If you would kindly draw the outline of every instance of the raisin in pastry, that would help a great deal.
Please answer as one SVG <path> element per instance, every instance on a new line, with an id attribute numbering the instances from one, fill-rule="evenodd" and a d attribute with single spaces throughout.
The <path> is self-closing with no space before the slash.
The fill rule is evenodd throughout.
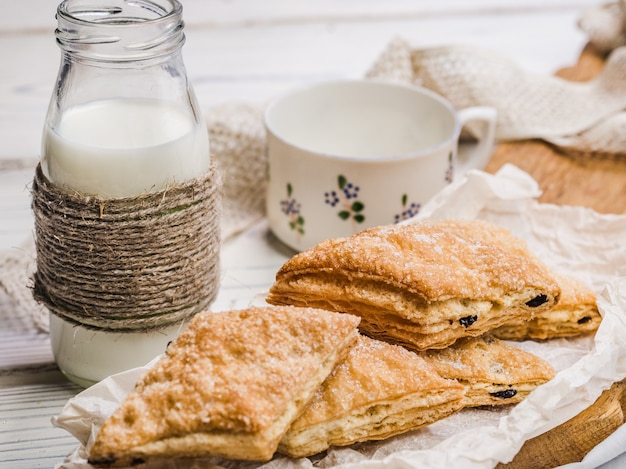
<path id="1" fill-rule="evenodd" d="M 404 348 L 362 336 L 359 342 L 329 376 L 300 416 L 294 421 L 280 442 L 278 451 L 293 457 L 309 456 L 325 450 L 331 446 L 343 446 L 358 442 L 383 439 L 424 426 L 448 416 L 461 409 L 465 390 L 458 382 L 442 378 L 423 358 Z"/>
<path id="2" fill-rule="evenodd" d="M 391 225 L 368 229 L 347 238 L 330 239 L 294 256 L 281 267 L 267 298 L 268 303 L 308 306 L 355 314 L 362 318 L 360 329 L 364 334 L 418 351 L 434 348 L 445 348 L 461 337 L 478 336 L 513 319 L 525 320 L 554 306 L 558 300 L 560 289 L 550 270 L 531 253 L 525 243 L 506 230 L 488 222 L 475 220 L 428 221 L 407 225 Z"/>
<path id="3" fill-rule="evenodd" d="M 489 336 L 461 339 L 447 349 L 426 351 L 421 354 L 437 371 L 443 377 L 457 380 L 466 387 L 464 407 L 510 404 L 519 403 L 532 391 L 554 377 L 555 373 L 552 367 L 544 360 L 526 351 L 510 345 L 503 341 Z"/>
<path id="4" fill-rule="evenodd" d="M 186 330 L 169 346 L 165 355 L 139 380 L 134 389 L 101 428 L 89 453 L 89 463 L 100 466 L 125 466 L 158 459 L 212 456 L 246 460 L 269 460 L 273 455 L 282 436 L 338 362 L 342 360 L 358 339 L 358 317 L 315 309 L 288 307 L 263 307 L 217 313 L 202 313 L 195 316 Z"/>
<path id="5" fill-rule="evenodd" d="M 596 331 L 601 323 L 601 316 L 597 307 L 595 293 L 581 281 L 570 276 L 558 275 L 557 279 L 561 288 L 561 295 L 557 304 L 549 310 L 534 315 L 532 319 L 526 321 L 520 320 L 511 321 L 495 329 L 491 333 L 496 337 L 507 340 L 520 340 L 531 339 L 538 340 L 578 336 Z"/>

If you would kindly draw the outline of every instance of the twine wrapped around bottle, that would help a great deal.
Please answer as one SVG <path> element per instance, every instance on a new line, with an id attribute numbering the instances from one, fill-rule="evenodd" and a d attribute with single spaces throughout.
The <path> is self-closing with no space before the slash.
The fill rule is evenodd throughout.
<path id="1" fill-rule="evenodd" d="M 104 199 L 65 192 L 46 180 L 38 165 L 32 188 L 32 206 L 35 217 L 35 237 L 37 261 L 33 290 L 35 298 L 61 319 L 90 328 L 105 331 L 134 332 L 160 329 L 183 321 L 208 306 L 217 295 L 219 284 L 220 219 L 218 210 L 221 184 L 216 169 L 214 164 L 203 178 L 171 185 L 160 191 L 128 198 Z"/>

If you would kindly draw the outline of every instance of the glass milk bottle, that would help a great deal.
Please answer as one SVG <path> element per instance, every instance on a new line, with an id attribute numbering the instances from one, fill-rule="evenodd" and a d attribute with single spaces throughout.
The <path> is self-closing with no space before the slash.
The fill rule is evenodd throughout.
<path id="1" fill-rule="evenodd" d="M 125 198 L 163 189 L 169 184 L 178 183 L 202 176 L 210 166 L 208 132 L 187 79 L 181 53 L 184 37 L 181 4 L 175 0 L 143 0 L 137 3 L 118 0 L 65 0 L 58 6 L 56 38 L 61 51 L 61 64 L 44 127 L 42 142 L 41 170 L 46 179 L 61 190 L 82 195 L 109 198 Z M 167 344 L 184 326 L 180 323 L 147 332 L 121 332 L 94 330 L 50 313 L 50 333 L 52 348 L 58 366 L 70 379 L 84 386 L 98 381 L 111 374 L 144 364 L 165 350 Z"/>

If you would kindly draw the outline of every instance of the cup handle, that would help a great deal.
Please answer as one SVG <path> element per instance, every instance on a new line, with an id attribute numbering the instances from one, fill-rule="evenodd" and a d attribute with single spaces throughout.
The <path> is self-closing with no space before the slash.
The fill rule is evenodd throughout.
<path id="1" fill-rule="evenodd" d="M 461 176 L 472 169 L 484 169 L 488 162 L 494 149 L 497 118 L 497 112 L 495 108 L 484 106 L 477 106 L 463 109 L 458 111 L 459 119 L 463 128 L 470 120 L 483 121 L 485 125 L 481 126 L 482 134 L 478 136 L 478 144 L 471 149 L 459 148 L 456 166 L 456 174 Z"/>

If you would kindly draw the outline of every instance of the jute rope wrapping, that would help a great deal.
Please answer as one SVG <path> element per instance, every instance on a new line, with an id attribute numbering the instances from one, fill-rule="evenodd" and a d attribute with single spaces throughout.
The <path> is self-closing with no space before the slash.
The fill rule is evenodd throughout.
<path id="1" fill-rule="evenodd" d="M 217 294 L 219 282 L 219 252 L 220 244 L 219 205 L 220 183 L 214 165 L 204 178 L 173 185 L 163 190 L 130 198 L 104 199 L 67 193 L 48 182 L 38 165 L 32 188 L 32 206 L 35 217 L 35 239 L 37 258 L 37 270 L 34 276 L 34 296 L 54 314 L 67 321 L 98 330 L 126 332 L 156 330 L 182 321 L 208 306 Z"/>

